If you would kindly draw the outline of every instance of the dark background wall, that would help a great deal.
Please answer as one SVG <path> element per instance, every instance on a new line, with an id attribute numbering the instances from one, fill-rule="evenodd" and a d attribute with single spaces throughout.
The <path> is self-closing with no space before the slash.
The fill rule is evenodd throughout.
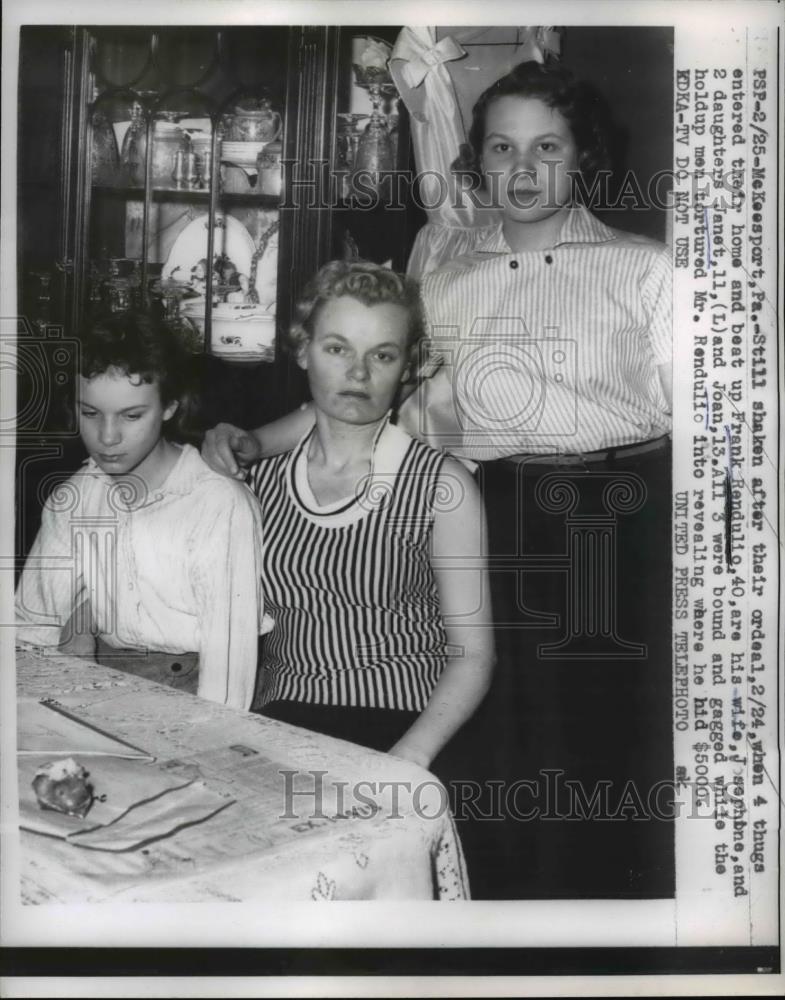
<path id="1" fill-rule="evenodd" d="M 579 78 L 588 80 L 600 90 L 610 105 L 614 119 L 626 135 L 625 169 L 633 173 L 645 195 L 653 177 L 660 171 L 671 171 L 673 158 L 673 29 L 669 27 L 637 27 L 567 26 L 562 31 L 561 62 Z M 644 211 L 629 206 L 597 213 L 609 225 L 664 241 L 666 231 L 666 211 L 653 205 Z M 662 198 L 668 187 L 664 182 L 659 189 Z"/>

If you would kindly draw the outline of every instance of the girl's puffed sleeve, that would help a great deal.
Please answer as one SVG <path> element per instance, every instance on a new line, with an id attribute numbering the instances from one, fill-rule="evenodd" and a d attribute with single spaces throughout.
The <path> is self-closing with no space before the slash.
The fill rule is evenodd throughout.
<path id="1" fill-rule="evenodd" d="M 244 710 L 250 709 L 254 692 L 257 667 L 258 637 L 272 627 L 272 621 L 264 613 L 261 573 L 262 531 L 259 503 L 244 485 L 224 480 L 217 491 L 202 508 L 199 524 L 199 536 L 192 548 L 190 574 L 197 605 L 195 611 L 200 629 L 198 696 Z"/>

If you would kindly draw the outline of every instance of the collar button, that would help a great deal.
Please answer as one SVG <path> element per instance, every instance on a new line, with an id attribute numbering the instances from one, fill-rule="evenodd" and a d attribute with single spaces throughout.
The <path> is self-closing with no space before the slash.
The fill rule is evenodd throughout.
<path id="1" fill-rule="evenodd" d="M 553 263 L 553 259 L 552 255 L 548 254 L 547 254 L 544 259 L 545 259 L 545 263 L 549 265 Z"/>
<path id="2" fill-rule="evenodd" d="M 519 267 L 519 263 L 517 260 L 513 259 L 514 260 L 511 260 L 509 265 L 511 270 L 517 270 Z"/>

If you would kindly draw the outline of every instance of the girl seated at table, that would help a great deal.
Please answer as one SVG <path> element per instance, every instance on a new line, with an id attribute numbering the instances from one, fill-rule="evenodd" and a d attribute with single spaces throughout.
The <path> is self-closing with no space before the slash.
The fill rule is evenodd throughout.
<path id="1" fill-rule="evenodd" d="M 46 500 L 39 532 L 27 560 L 16 595 L 17 643 L 77 652 L 110 666 L 195 691 L 202 697 L 246 710 L 251 705 L 256 677 L 258 635 L 272 625 L 263 613 L 261 582 L 261 528 L 258 504 L 246 487 L 210 470 L 192 445 L 176 443 L 190 402 L 187 374 L 190 361 L 171 332 L 148 316 L 128 311 L 95 321 L 82 338 L 76 389 L 76 407 L 81 438 L 89 456 L 84 466 Z M 63 628 L 89 616 L 88 627 Z"/>
<path id="2" fill-rule="evenodd" d="M 427 767 L 479 705 L 489 686 L 493 657 L 484 551 L 484 519 L 479 491 L 465 467 L 417 441 L 389 422 L 391 408 L 414 363 L 423 328 L 417 283 L 373 263 L 334 261 L 321 269 L 299 303 L 289 339 L 299 364 L 308 374 L 316 422 L 293 451 L 259 461 L 248 476 L 260 501 L 266 541 L 262 565 L 268 606 L 277 624 L 264 643 L 261 712 L 267 716 L 383 750 Z"/>

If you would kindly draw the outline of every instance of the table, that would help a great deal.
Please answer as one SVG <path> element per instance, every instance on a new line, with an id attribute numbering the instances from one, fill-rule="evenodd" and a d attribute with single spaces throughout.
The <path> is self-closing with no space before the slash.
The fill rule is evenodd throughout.
<path id="1" fill-rule="evenodd" d="M 154 779 L 196 780 L 194 786 L 221 800 L 221 808 L 201 822 L 127 851 L 87 850 L 71 842 L 21 830 L 21 890 L 24 903 L 260 901 L 264 900 L 467 899 L 468 885 L 461 847 L 443 790 L 434 777 L 416 765 L 348 743 L 202 700 L 195 696 L 77 658 L 20 650 L 17 655 L 17 685 L 19 705 L 54 698 L 59 709 L 154 756 L 154 761 L 132 761 L 135 770 Z"/>

